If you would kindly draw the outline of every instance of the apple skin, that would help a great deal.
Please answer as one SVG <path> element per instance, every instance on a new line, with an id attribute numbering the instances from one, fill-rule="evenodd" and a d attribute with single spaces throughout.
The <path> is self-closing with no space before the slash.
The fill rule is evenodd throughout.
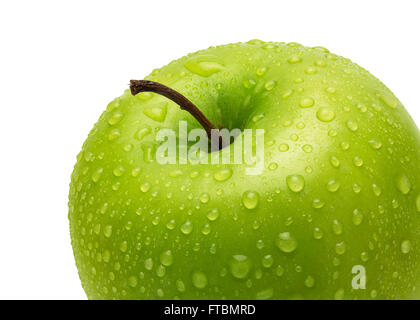
<path id="1" fill-rule="evenodd" d="M 69 218 L 73 251 L 83 287 L 89 299 L 416 299 L 420 298 L 420 138 L 418 129 L 398 99 L 375 77 L 349 60 L 333 54 L 323 48 L 311 48 L 293 44 L 252 41 L 214 47 L 188 55 L 152 72 L 146 79 L 162 83 L 185 95 L 213 122 L 227 128 L 265 129 L 265 170 L 258 176 L 245 175 L 246 165 L 159 165 L 152 157 L 156 148 L 155 133 L 161 128 L 178 129 L 178 121 L 186 120 L 189 129 L 201 127 L 197 121 L 173 102 L 157 94 L 143 93 L 133 96 L 128 91 L 110 103 L 85 141 L 72 175 L 69 198 Z M 352 268 L 356 265 L 366 267 L 366 290 L 352 290 Z M 254 198 L 246 200 L 250 192 L 254 192 Z"/>

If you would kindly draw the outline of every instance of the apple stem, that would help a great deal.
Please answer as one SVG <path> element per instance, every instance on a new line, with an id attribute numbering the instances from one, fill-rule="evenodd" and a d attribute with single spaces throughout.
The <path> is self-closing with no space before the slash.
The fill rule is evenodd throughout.
<path id="1" fill-rule="evenodd" d="M 190 113 L 202 126 L 206 132 L 211 142 L 211 131 L 220 129 L 222 128 L 217 129 L 199 109 L 188 99 L 180 93 L 160 83 L 152 81 L 144 80 L 130 80 L 130 86 L 131 94 L 135 95 L 141 92 L 153 92 L 161 95 L 171 100 L 179 105 L 181 109 L 186 111 Z M 219 145 L 217 149 L 218 151 L 223 145 L 222 137 L 219 133 Z"/>

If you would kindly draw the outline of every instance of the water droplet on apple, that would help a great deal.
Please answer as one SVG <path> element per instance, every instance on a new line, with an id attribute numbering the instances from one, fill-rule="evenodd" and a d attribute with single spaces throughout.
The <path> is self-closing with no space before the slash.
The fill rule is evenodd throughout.
<path id="1" fill-rule="evenodd" d="M 346 250 L 346 246 L 344 242 L 340 242 L 336 244 L 335 250 L 338 255 L 342 255 L 344 254 Z"/>
<path id="2" fill-rule="evenodd" d="M 224 168 L 226 169 L 222 169 L 216 172 L 213 177 L 214 177 L 215 180 L 221 182 L 228 180 L 232 175 L 232 170 L 229 168 Z"/>
<path id="3" fill-rule="evenodd" d="M 411 183 L 407 176 L 403 173 L 398 176 L 396 180 L 396 186 L 399 191 L 403 194 L 405 195 L 409 193 L 411 189 Z"/>
<path id="4" fill-rule="evenodd" d="M 315 284 L 315 280 L 312 276 L 308 275 L 305 280 L 304 283 L 307 288 L 312 288 Z"/>
<path id="5" fill-rule="evenodd" d="M 406 254 L 410 252 L 411 248 L 411 242 L 408 240 L 404 240 L 401 244 L 401 252 L 404 254 Z"/>
<path id="6" fill-rule="evenodd" d="M 137 286 L 138 284 L 138 280 L 136 276 L 131 276 L 128 278 L 128 282 L 129 286 L 133 288 Z"/>
<path id="7" fill-rule="evenodd" d="M 302 148 L 305 153 L 311 153 L 313 149 L 313 147 L 311 145 L 307 144 L 305 144 Z"/>
<path id="8" fill-rule="evenodd" d="M 248 209 L 254 209 L 258 206 L 259 200 L 259 195 L 258 193 L 254 191 L 248 190 L 243 193 L 242 200 L 243 205 Z"/>
<path id="9" fill-rule="evenodd" d="M 330 158 L 330 162 L 333 167 L 338 168 L 340 166 L 340 162 L 338 158 L 335 156 L 331 156 Z"/>
<path id="10" fill-rule="evenodd" d="M 109 141 L 113 141 L 117 139 L 121 136 L 120 130 L 116 128 L 111 130 L 110 131 L 108 135 L 108 139 Z"/>
<path id="11" fill-rule="evenodd" d="M 207 275 L 200 271 L 197 271 L 192 274 L 192 282 L 195 288 L 196 287 L 198 289 L 203 289 L 207 286 L 208 282 Z"/>
<path id="12" fill-rule="evenodd" d="M 146 128 L 142 128 L 137 131 L 135 135 L 135 138 L 140 141 L 146 136 L 151 133 L 151 129 L 147 127 Z"/>
<path id="13" fill-rule="evenodd" d="M 261 67 L 257 69 L 256 73 L 259 77 L 260 76 L 264 75 L 267 71 L 268 70 L 267 67 Z"/>
<path id="14" fill-rule="evenodd" d="M 316 198 L 318 199 L 314 199 L 312 202 L 312 207 L 316 209 L 320 209 L 320 208 L 324 207 L 325 203 L 323 200 Z"/>
<path id="15" fill-rule="evenodd" d="M 114 112 L 108 120 L 108 122 L 110 125 L 114 125 L 118 123 L 123 117 L 123 113 L 121 112 L 118 111 Z"/>
<path id="16" fill-rule="evenodd" d="M 213 209 L 207 213 L 207 217 L 209 221 L 213 221 L 217 220 L 218 216 L 219 218 L 219 214 L 220 214 L 218 209 L 216 208 Z"/>
<path id="17" fill-rule="evenodd" d="M 353 159 L 353 164 L 357 167 L 361 167 L 363 164 L 363 159 L 358 156 L 355 156 Z"/>
<path id="18" fill-rule="evenodd" d="M 397 108 L 398 104 L 398 100 L 389 94 L 384 93 L 379 95 L 379 99 L 387 106 L 393 109 Z"/>
<path id="19" fill-rule="evenodd" d="M 288 232 L 284 232 L 279 234 L 277 239 L 276 240 L 276 244 L 279 249 L 283 252 L 286 253 L 290 253 L 296 250 L 298 244 L 295 238 Z"/>
<path id="20" fill-rule="evenodd" d="M 289 145 L 285 143 L 281 143 L 283 144 L 280 144 L 279 149 L 279 151 L 284 152 L 288 151 L 289 149 Z"/>
<path id="21" fill-rule="evenodd" d="M 316 227 L 314 229 L 313 235 L 314 239 L 319 240 L 323 238 L 323 232 L 320 228 Z"/>
<path id="22" fill-rule="evenodd" d="M 304 189 L 305 183 L 303 176 L 299 175 L 290 175 L 286 177 L 286 181 L 287 185 L 292 192 L 300 192 Z"/>
<path id="23" fill-rule="evenodd" d="M 274 292 L 273 288 L 267 288 L 269 289 L 262 290 L 257 293 L 255 298 L 257 299 L 255 300 L 267 300 L 272 298 L 274 294 Z"/>
<path id="24" fill-rule="evenodd" d="M 182 280 L 178 279 L 175 284 L 178 291 L 182 293 L 186 291 L 186 288 L 184 282 Z"/>
<path id="25" fill-rule="evenodd" d="M 263 267 L 268 268 L 269 268 L 273 265 L 274 261 L 273 257 L 271 256 L 273 255 L 267 255 L 263 257 L 262 262 Z"/>
<path id="26" fill-rule="evenodd" d="M 334 192 L 338 191 L 338 190 L 340 187 L 340 185 L 338 181 L 333 179 L 333 180 L 328 181 L 327 185 L 327 189 L 328 191 L 333 193 Z"/>
<path id="27" fill-rule="evenodd" d="M 361 224 L 363 220 L 363 216 L 362 212 L 358 209 L 356 209 L 353 211 L 353 215 L 352 218 L 353 224 L 357 226 Z"/>
<path id="28" fill-rule="evenodd" d="M 337 235 L 341 235 L 343 232 L 343 227 L 341 223 L 337 220 L 335 220 L 337 219 L 333 220 L 332 229 L 334 234 Z"/>
<path id="29" fill-rule="evenodd" d="M 187 220 L 184 224 L 181 225 L 180 229 L 183 234 L 187 235 L 191 233 L 193 229 L 193 223 L 192 225 L 191 221 Z"/>
<path id="30" fill-rule="evenodd" d="M 234 255 L 231 260 L 229 265 L 232 276 L 238 279 L 243 279 L 247 277 L 251 268 L 251 262 L 247 256 L 243 255 Z"/>
<path id="31" fill-rule="evenodd" d="M 289 62 L 287 63 L 294 64 L 301 62 L 303 60 L 298 56 L 294 56 L 296 55 L 292 56 L 287 60 Z"/>
<path id="32" fill-rule="evenodd" d="M 163 103 L 165 104 L 155 106 L 151 106 L 144 109 L 143 112 L 146 116 L 153 120 L 158 122 L 162 122 L 165 120 L 167 112 L 167 103 Z"/>
<path id="33" fill-rule="evenodd" d="M 92 181 L 94 182 L 98 182 L 100 179 L 103 172 L 103 168 L 99 168 L 93 173 L 92 177 Z"/>
<path id="34" fill-rule="evenodd" d="M 112 234 L 112 225 L 107 225 L 106 227 L 105 225 L 104 231 L 104 235 L 106 238 L 110 238 Z"/>
<path id="35" fill-rule="evenodd" d="M 267 91 L 269 91 L 273 89 L 275 87 L 276 83 L 275 81 L 271 80 L 267 82 L 266 83 L 264 86 Z"/>
<path id="36" fill-rule="evenodd" d="M 199 198 L 201 203 L 205 204 L 209 202 L 210 198 L 209 194 L 207 193 L 202 193 Z"/>
<path id="37" fill-rule="evenodd" d="M 324 122 L 328 122 L 332 121 L 335 117 L 335 112 L 331 109 L 327 107 L 322 107 L 317 111 L 316 115 L 319 120 Z"/>
<path id="38" fill-rule="evenodd" d="M 356 122 L 352 120 L 348 120 L 346 123 L 347 127 L 350 131 L 356 131 L 358 130 L 358 126 L 357 122 Z"/>
<path id="39" fill-rule="evenodd" d="M 140 187 L 140 190 L 144 193 L 148 192 L 150 190 L 151 186 L 152 185 L 148 182 L 144 182 Z"/>
<path id="40" fill-rule="evenodd" d="M 201 55 L 199 56 L 195 56 L 186 61 L 184 65 L 191 72 L 201 76 L 207 77 L 224 69 L 222 63 L 218 57 L 213 55 Z"/>
<path id="41" fill-rule="evenodd" d="M 303 98 L 300 102 L 300 107 L 305 108 L 309 108 L 313 106 L 315 102 L 311 97 L 305 97 L 307 98 Z"/>
<path id="42" fill-rule="evenodd" d="M 113 171 L 114 176 L 118 177 L 122 176 L 125 170 L 123 166 L 119 165 L 121 166 L 116 167 Z"/>
<path id="43" fill-rule="evenodd" d="M 374 149 L 377 150 L 381 148 L 382 147 L 382 143 L 379 141 L 372 139 L 368 141 L 369 145 Z"/>
<path id="44" fill-rule="evenodd" d="M 163 252 L 162 252 L 160 256 L 160 261 L 162 265 L 167 267 L 172 265 L 173 261 L 173 255 L 171 250 L 167 250 Z"/>
<path id="45" fill-rule="evenodd" d="M 339 289 L 335 292 L 334 297 L 334 299 L 337 300 L 343 300 L 344 298 L 344 293 L 345 295 L 344 289 Z"/>
<path id="46" fill-rule="evenodd" d="M 144 263 L 144 265 L 147 271 L 148 269 L 149 271 L 153 269 L 153 262 L 152 258 L 147 258 Z"/>

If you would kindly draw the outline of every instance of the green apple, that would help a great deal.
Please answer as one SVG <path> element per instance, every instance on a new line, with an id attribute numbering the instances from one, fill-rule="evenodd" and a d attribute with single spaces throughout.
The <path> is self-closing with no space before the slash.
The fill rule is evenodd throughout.
<path id="1" fill-rule="evenodd" d="M 70 230 L 75 259 L 83 287 L 89 299 L 393 299 L 420 298 L 420 136 L 417 127 L 397 98 L 379 80 L 349 60 L 333 54 L 324 48 L 253 40 L 248 42 L 214 47 L 188 55 L 152 72 L 146 79 L 164 84 L 185 96 L 215 125 L 230 129 L 264 129 L 264 168 L 260 175 L 246 175 L 247 164 L 159 164 L 154 157 L 160 143 L 155 134 L 164 127 L 178 131 L 179 121 L 187 121 L 188 130 L 202 127 L 193 116 L 162 95 L 146 92 L 133 96 L 129 90 L 109 104 L 85 142 L 72 175 L 69 199 Z"/>

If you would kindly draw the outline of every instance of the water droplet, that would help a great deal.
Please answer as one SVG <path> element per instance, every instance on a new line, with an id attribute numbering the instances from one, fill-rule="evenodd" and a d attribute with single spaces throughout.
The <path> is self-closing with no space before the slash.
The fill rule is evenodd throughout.
<path id="1" fill-rule="evenodd" d="M 215 221 L 219 216 L 219 211 L 216 207 L 215 209 L 213 209 L 207 213 L 207 216 L 208 220 L 213 221 Z"/>
<path id="2" fill-rule="evenodd" d="M 406 254 L 410 252 L 411 248 L 411 242 L 408 240 L 404 240 L 401 244 L 401 252 L 404 254 Z"/>
<path id="3" fill-rule="evenodd" d="M 294 64 L 301 62 L 303 60 L 298 56 L 291 56 L 287 61 L 289 62 L 287 63 Z"/>
<path id="4" fill-rule="evenodd" d="M 357 122 L 356 122 L 352 120 L 348 120 L 346 123 L 348 129 L 352 131 L 356 131 L 358 130 L 358 126 Z"/>
<path id="5" fill-rule="evenodd" d="M 172 265 L 173 261 L 173 255 L 171 250 L 167 250 L 163 252 L 162 252 L 160 256 L 160 261 L 162 265 L 167 267 L 171 265 Z"/>
<path id="6" fill-rule="evenodd" d="M 114 112 L 108 120 L 108 122 L 110 125 L 114 125 L 118 123 L 123 117 L 123 113 L 121 112 L 118 111 Z"/>
<path id="7" fill-rule="evenodd" d="M 110 130 L 109 134 L 108 135 L 108 139 L 109 141 L 113 141 L 120 137 L 121 133 L 120 133 L 119 129 L 115 129 L 117 128 Z"/>
<path id="8" fill-rule="evenodd" d="M 340 187 L 340 186 L 339 182 L 333 179 L 334 180 L 330 180 L 327 184 L 327 190 L 332 193 L 337 191 Z"/>
<path id="9" fill-rule="evenodd" d="M 262 262 L 263 267 L 268 268 L 270 268 L 273 264 L 274 260 L 272 256 L 273 255 L 267 255 L 263 257 Z"/>
<path id="10" fill-rule="evenodd" d="M 341 142 L 340 146 L 343 151 L 345 151 L 349 149 L 350 148 L 350 144 L 346 141 L 342 141 L 344 142 Z"/>
<path id="11" fill-rule="evenodd" d="M 361 167 L 363 164 L 363 159 L 358 156 L 355 156 L 353 159 L 353 164 L 357 167 Z"/>
<path id="12" fill-rule="evenodd" d="M 374 193 L 376 196 L 380 196 L 382 192 L 381 188 L 378 185 L 374 184 L 372 185 L 372 189 Z"/>
<path id="13" fill-rule="evenodd" d="M 381 148 L 382 147 L 382 143 L 379 141 L 372 139 L 368 141 L 369 145 L 374 149 L 376 149 L 376 150 Z"/>
<path id="14" fill-rule="evenodd" d="M 282 251 L 286 253 L 290 253 L 296 250 L 298 244 L 295 238 L 288 232 L 284 232 L 279 234 L 277 239 L 276 240 L 276 244 L 278 248 Z"/>
<path id="15" fill-rule="evenodd" d="M 411 183 L 407 176 L 404 173 L 397 176 L 396 182 L 396 186 L 401 193 L 405 195 L 409 193 L 411 189 Z"/>
<path id="16" fill-rule="evenodd" d="M 311 276 L 309 276 L 311 275 L 307 276 L 304 282 L 304 283 L 307 288 L 312 288 L 315 284 L 315 279 Z"/>
<path id="17" fill-rule="evenodd" d="M 322 107 L 317 111 L 316 115 L 317 117 L 320 121 L 327 122 L 332 121 L 335 117 L 335 112 L 331 109 L 327 107 Z"/>
<path id="18" fill-rule="evenodd" d="M 229 168 L 225 168 L 227 169 L 222 169 L 216 172 L 213 177 L 214 177 L 215 180 L 221 182 L 228 180 L 232 175 L 232 170 Z"/>
<path id="19" fill-rule="evenodd" d="M 137 131 L 135 135 L 135 138 L 140 141 L 146 136 L 151 133 L 151 129 L 147 127 L 146 128 L 142 128 Z"/>
<path id="20" fill-rule="evenodd" d="M 145 261 L 144 265 L 147 271 L 148 269 L 149 271 L 153 269 L 153 262 L 152 258 L 147 258 Z"/>
<path id="21" fill-rule="evenodd" d="M 93 182 L 97 182 L 99 181 L 101 176 L 103 172 L 103 168 L 98 168 L 94 173 L 92 176 L 92 180 Z"/>
<path id="22" fill-rule="evenodd" d="M 267 82 L 266 83 L 264 86 L 267 91 L 269 91 L 273 89 L 275 87 L 276 83 L 275 81 L 271 80 Z"/>
<path id="23" fill-rule="evenodd" d="M 284 152 L 288 151 L 289 149 L 289 145 L 285 143 L 281 143 L 283 144 L 280 144 L 279 149 L 279 151 Z"/>
<path id="24" fill-rule="evenodd" d="M 243 193 L 242 200 L 243 205 L 248 209 L 254 209 L 258 206 L 259 200 L 259 195 L 257 192 L 249 190 Z"/>
<path id="25" fill-rule="evenodd" d="M 344 289 L 340 289 L 336 291 L 334 295 L 334 299 L 337 300 L 343 300 L 344 298 Z"/>
<path id="26" fill-rule="evenodd" d="M 178 291 L 182 293 L 183 292 L 185 292 L 186 288 L 185 289 L 185 285 L 183 281 L 178 279 L 176 282 L 176 287 Z"/>
<path id="27" fill-rule="evenodd" d="M 167 103 L 162 104 L 164 105 L 156 106 L 150 106 L 143 110 L 143 113 L 149 118 L 158 122 L 162 122 L 165 120 L 167 112 Z"/>
<path id="28" fill-rule="evenodd" d="M 362 212 L 359 211 L 361 210 L 356 209 L 353 212 L 353 214 L 352 218 L 353 224 L 357 226 L 361 224 L 363 220 L 363 216 Z"/>
<path id="29" fill-rule="evenodd" d="M 128 278 L 128 282 L 129 286 L 133 288 L 137 286 L 138 284 L 138 280 L 136 276 L 131 276 Z"/>
<path id="30" fill-rule="evenodd" d="M 314 199 L 312 202 L 312 207 L 318 209 L 322 208 L 323 206 L 324 208 L 325 202 L 323 200 L 319 199 Z"/>
<path id="31" fill-rule="evenodd" d="M 104 230 L 104 234 L 106 238 L 110 238 L 112 234 L 112 225 L 109 225 L 105 226 Z"/>
<path id="32" fill-rule="evenodd" d="M 207 193 L 202 193 L 199 198 L 201 203 L 205 204 L 209 202 L 210 198 L 209 194 Z"/>
<path id="33" fill-rule="evenodd" d="M 346 250 L 346 246 L 344 242 L 340 242 L 336 244 L 335 250 L 338 255 L 342 255 L 344 254 Z"/>
<path id="34" fill-rule="evenodd" d="M 230 271 L 233 276 L 238 279 L 243 279 L 247 277 L 251 268 L 251 262 L 247 256 L 243 255 L 234 255 L 230 263 Z"/>
<path id="35" fill-rule="evenodd" d="M 199 55 L 201 56 L 196 56 L 189 59 L 184 65 L 191 72 L 201 76 L 207 77 L 224 69 L 224 67 L 218 57 L 211 55 Z"/>
<path id="36" fill-rule="evenodd" d="M 379 98 L 384 104 L 393 109 L 397 108 L 398 104 L 398 100 L 389 94 L 384 93 L 384 94 L 379 95 Z"/>
<path id="37" fill-rule="evenodd" d="M 290 175 L 286 177 L 286 181 L 287 185 L 292 192 L 300 192 L 304 189 L 305 183 L 303 176 L 299 175 Z"/>
<path id="38" fill-rule="evenodd" d="M 192 282 L 194 286 L 198 289 L 203 289 L 207 286 L 208 282 L 207 277 L 203 272 L 197 271 L 192 274 Z"/>
<path id="39" fill-rule="evenodd" d="M 122 176 L 125 170 L 123 166 L 119 165 L 121 166 L 116 167 L 113 171 L 114 176 L 118 177 Z"/>
<path id="40" fill-rule="evenodd" d="M 187 235 L 191 233 L 193 229 L 193 223 L 192 225 L 191 221 L 187 220 L 184 224 L 181 225 L 180 229 L 183 234 Z"/>
<path id="41" fill-rule="evenodd" d="M 265 67 L 261 67 L 257 69 L 256 73 L 258 76 L 262 76 L 263 75 L 267 72 L 267 68 Z"/>
<path id="42" fill-rule="evenodd" d="M 335 220 L 337 219 L 333 220 L 332 229 L 335 235 L 341 235 L 343 232 L 343 227 L 341 223 L 337 220 Z"/>
<path id="43" fill-rule="evenodd" d="M 313 147 L 311 145 L 307 144 L 305 144 L 302 148 L 305 153 L 311 153 L 313 151 Z"/>
<path id="44" fill-rule="evenodd" d="M 259 300 L 267 300 L 272 298 L 274 294 L 274 290 L 272 288 L 268 288 L 270 289 L 267 289 L 260 291 L 256 294 L 256 299 Z"/>
<path id="45" fill-rule="evenodd" d="M 300 107 L 304 108 L 308 108 L 313 106 L 315 102 L 314 99 L 313 99 L 309 97 L 305 97 L 307 98 L 303 98 L 300 102 Z"/>
<path id="46" fill-rule="evenodd" d="M 150 190 L 151 186 L 152 185 L 148 182 L 143 183 L 140 187 L 140 190 L 144 193 L 148 192 Z"/>
<path id="47" fill-rule="evenodd" d="M 319 240 L 323 238 L 323 232 L 320 228 L 316 227 L 315 226 L 313 234 L 314 238 L 314 239 Z"/>
<path id="48" fill-rule="evenodd" d="M 340 162 L 338 158 L 335 156 L 331 156 L 330 158 L 330 162 L 333 167 L 338 168 L 340 166 Z"/>

